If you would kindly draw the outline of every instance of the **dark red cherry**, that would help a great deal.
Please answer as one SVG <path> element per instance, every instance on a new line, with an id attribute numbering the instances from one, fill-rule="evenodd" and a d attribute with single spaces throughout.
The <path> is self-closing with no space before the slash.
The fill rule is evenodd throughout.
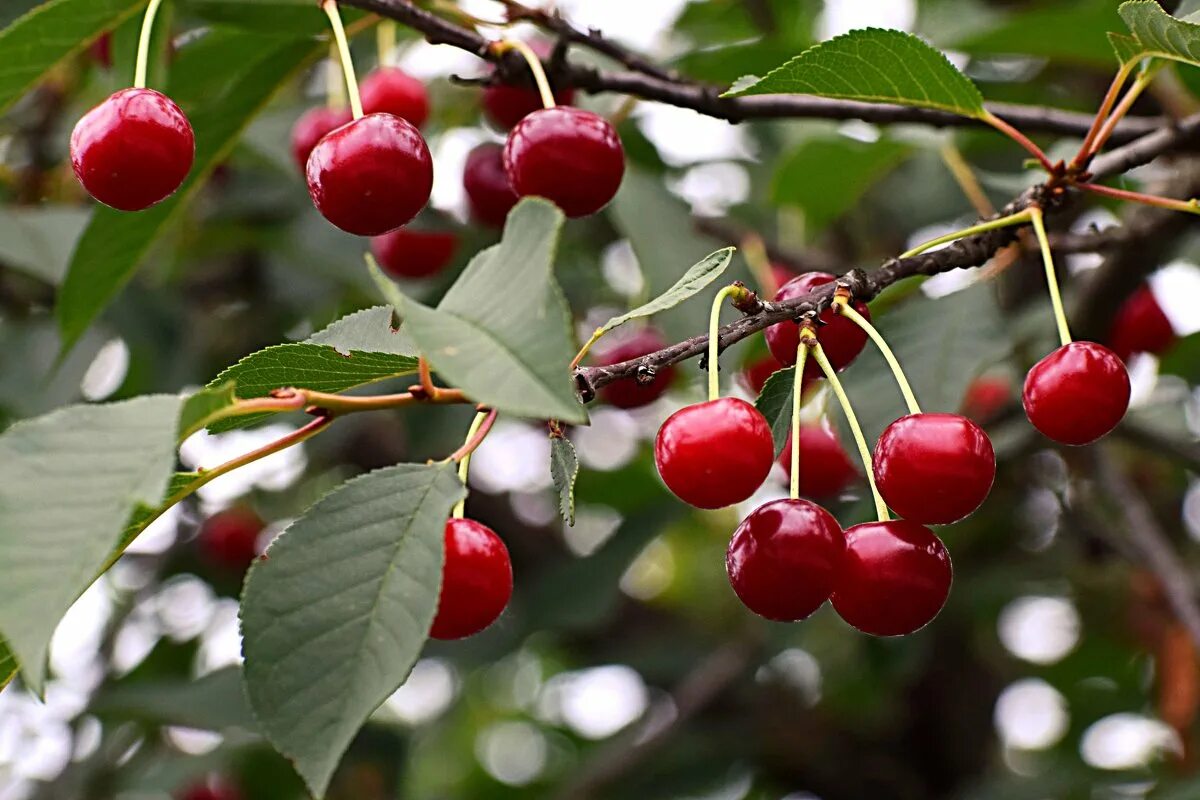
<path id="1" fill-rule="evenodd" d="M 800 430 L 799 476 L 798 489 L 802 496 L 819 499 L 837 497 L 860 475 L 858 470 L 848 456 L 837 436 L 827 421 L 823 420 L 818 423 L 802 424 Z M 791 472 L 792 437 L 789 436 L 779 460 L 790 480 Z"/>
<path id="2" fill-rule="evenodd" d="M 192 784 L 177 796 L 180 800 L 242 800 L 244 796 L 233 784 L 223 779 L 213 779 L 204 782 Z"/>
<path id="3" fill-rule="evenodd" d="M 784 285 L 797 276 L 790 268 L 778 263 L 772 262 L 770 266 L 772 278 L 775 284 L 775 292 Z"/>
<path id="4" fill-rule="evenodd" d="M 482 103 L 485 114 L 490 121 L 499 128 L 506 130 L 511 128 L 527 115 L 542 108 L 543 104 L 538 89 L 527 86 L 515 86 L 504 84 L 495 84 L 484 89 Z M 573 88 L 567 87 L 553 92 L 556 105 L 569 106 L 573 103 L 575 93 Z M 538 40 L 529 43 L 530 48 L 543 60 L 549 57 L 552 49 L 548 43 Z"/>
<path id="5" fill-rule="evenodd" d="M 1143 352 L 1158 355 L 1170 349 L 1177 339 L 1171 323 L 1163 311 L 1149 286 L 1144 284 L 1124 301 L 1115 318 L 1108 337 L 1112 350 L 1125 362 L 1135 353 Z"/>
<path id="6" fill-rule="evenodd" d="M 1109 432 L 1120 422 L 1128 408 L 1131 388 L 1128 373 L 1121 359 L 1112 350 L 1092 342 L 1073 342 L 1057 349 L 1038 362 L 1027 374 L 1023 392 L 1023 403 L 1027 416 L 1034 427 L 1050 439 L 1069 445 L 1082 445 L 1095 441 Z"/>
<path id="7" fill-rule="evenodd" d="M 726 559 L 727 572 L 732 587 L 739 598 L 750 610 L 765 618 L 778 621 L 797 621 L 810 616 L 828 599 L 833 591 L 845 549 L 845 538 L 839 525 L 830 513 L 817 504 L 801 499 L 781 499 L 764 504 L 753 511 L 737 528 L 729 544 Z"/>
<path id="8" fill-rule="evenodd" d="M 331 223 L 347 232 L 363 236 L 376 236 L 399 227 L 412 219 L 429 200 L 433 182 L 432 159 L 426 143 L 416 128 L 408 122 L 391 114 L 371 114 L 349 123 L 331 132 L 315 146 L 309 158 L 306 169 L 309 192 L 317 208 Z"/>
<path id="9" fill-rule="evenodd" d="M 479 522 L 461 518 L 450 518 L 445 527 L 445 556 L 442 585 L 437 610 L 430 633 L 431 638 L 442 640 L 459 639 L 476 634 L 489 626 L 500 616 L 512 595 L 513 581 L 511 564 L 507 548 L 494 531 Z"/>
<path id="10" fill-rule="evenodd" d="M 111 69 L 112 65 L 112 33 L 105 33 L 93 41 L 88 50 L 89 55 L 95 63 L 106 70 Z"/>
<path id="11" fill-rule="evenodd" d="M 303 173 L 306 168 L 308 159 L 313 149 L 322 138 L 337 128 L 349 123 L 353 118 L 349 109 L 334 109 L 322 106 L 310 109 L 301 116 L 292 128 L 291 137 L 291 154 Z"/>
<path id="12" fill-rule="evenodd" d="M 671 415 L 659 429 L 655 442 L 655 460 L 660 475 L 668 487 L 680 499 L 699 508 L 712 509 L 724 507 L 747 499 L 762 485 L 772 467 L 774 447 L 769 425 L 761 413 L 750 404 L 738 398 L 727 397 L 685 407 Z"/>
<path id="13" fill-rule="evenodd" d="M 885 522 L 867 522 L 845 530 L 846 549 L 831 600 L 834 608 L 845 621 L 862 632 L 878 636 L 905 635 L 916 631 L 934 619 L 945 604 L 952 581 L 952 567 L 949 555 L 939 538 L 926 527 L 911 521 L 898 519 Z"/>
<path id="14" fill-rule="evenodd" d="M 827 309 L 820 314 L 820 320 L 825 323 L 817 328 L 817 338 L 834 368 L 840 371 L 850 364 L 862 350 L 867 340 L 867 334 L 852 321 L 834 313 L 833 309 Z M 780 362 L 789 366 L 795 364 L 799 335 L 799 325 L 791 320 L 768 327 L 764 333 L 771 353 Z M 780 301 L 801 297 L 810 293 L 815 288 L 836 279 L 831 273 L 809 272 L 793 278 L 783 285 L 776 294 L 775 300 Z M 809 357 L 805 369 L 805 375 L 814 378 L 820 377 L 822 373 L 815 359 Z M 853 308 L 869 320 L 870 312 L 864 303 L 856 302 Z"/>
<path id="15" fill-rule="evenodd" d="M 995 477 L 995 454 L 990 439 L 974 422 L 960 415 L 941 413 L 911 414 L 896 420 L 887 427 L 876 444 L 873 461 L 876 485 L 884 500 L 901 517 L 924 524 L 945 524 L 959 520 L 971 513 L 986 499 Z"/>
<path id="16" fill-rule="evenodd" d="M 982 376 L 974 380 L 968 387 L 963 400 L 962 407 L 963 414 L 978 423 L 982 424 L 991 421 L 1009 401 L 1013 392 L 1010 382 L 1003 378 Z"/>
<path id="17" fill-rule="evenodd" d="M 751 393 L 757 396 L 762 390 L 770 376 L 785 367 L 773 356 L 768 353 L 748 362 L 742 369 L 740 376 L 742 382 Z"/>
<path id="18" fill-rule="evenodd" d="M 71 161 L 76 176 L 87 191 L 100 202 L 121 211 L 138 211 L 158 203 L 172 194 L 181 186 L 192 166 L 195 148 L 194 132 L 186 116 L 172 100 L 153 90 L 132 88 L 118 91 L 82 117 L 74 128 L 70 143 Z"/>
<path id="19" fill-rule="evenodd" d="M 600 396 L 608 403 L 619 408 L 630 409 L 647 405 L 660 397 L 666 392 L 675 376 L 674 366 L 668 366 L 658 370 L 648 383 L 642 383 L 636 378 L 621 380 L 608 384 L 600 390 Z M 598 354 L 597 365 L 608 366 L 643 356 L 666 347 L 667 343 L 657 330 L 648 327 L 642 329 L 611 346 L 602 348 Z"/>
<path id="20" fill-rule="evenodd" d="M 504 150 L 504 164 L 512 187 L 519 196 L 541 196 L 557 204 L 569 218 L 585 216 L 600 210 L 616 195 L 624 173 L 624 152 L 616 131 L 607 120 L 591 112 L 571 107 L 555 107 L 534 112 L 522 119 L 509 134 Z"/>
<path id="21" fill-rule="evenodd" d="M 519 199 L 512 188 L 504 168 L 503 147 L 486 142 L 472 150 L 466 161 L 463 178 L 463 185 L 467 196 L 472 218 L 478 222 L 495 227 L 503 227 L 508 213 L 516 204 Z"/>
<path id="22" fill-rule="evenodd" d="M 457 235 L 448 231 L 420 230 L 403 227 L 371 239 L 371 250 L 382 269 L 393 277 L 407 279 L 419 279 L 436 275 L 452 261 L 458 242 Z"/>
<path id="23" fill-rule="evenodd" d="M 216 513 L 206 519 L 200 527 L 197 539 L 201 554 L 204 558 L 220 567 L 239 573 L 244 572 L 259 554 L 258 541 L 265 526 L 262 519 L 253 510 L 243 507 L 234 507 Z"/>
<path id="24" fill-rule="evenodd" d="M 362 83 L 360 89 L 364 114 L 386 113 L 391 114 L 407 121 L 415 127 L 420 128 L 429 117 L 430 107 L 427 90 L 423 82 L 395 67 L 385 67 L 374 70 Z"/>

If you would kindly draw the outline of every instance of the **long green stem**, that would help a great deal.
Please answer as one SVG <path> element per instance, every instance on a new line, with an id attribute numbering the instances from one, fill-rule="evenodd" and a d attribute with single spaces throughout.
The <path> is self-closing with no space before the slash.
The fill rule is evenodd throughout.
<path id="1" fill-rule="evenodd" d="M 947 234 L 925 242 L 899 256 L 900 259 L 909 258 L 920 254 L 934 247 L 972 235 L 1028 222 L 1031 218 L 1028 208 L 1021 211 L 999 218 L 982 222 L 964 229 Z"/>
<path id="2" fill-rule="evenodd" d="M 726 298 L 743 290 L 741 286 L 731 285 L 723 288 L 715 297 L 711 308 L 708 333 L 709 337 L 707 359 L 708 381 L 708 400 L 716 400 L 719 396 L 719 371 L 718 367 L 719 349 L 719 325 L 721 308 Z"/>
<path id="3" fill-rule="evenodd" d="M 347 103 L 346 84 L 342 77 L 341 72 L 339 52 L 336 42 L 330 42 L 328 62 L 325 66 L 325 74 L 327 105 L 330 109 L 339 110 L 345 107 Z"/>
<path id="4" fill-rule="evenodd" d="M 809 345 L 805 337 L 801 337 L 797 349 L 794 377 L 791 416 L 791 436 L 789 497 L 794 500 L 799 498 L 800 415 L 802 403 L 803 374 L 808 355 Z"/>
<path id="5" fill-rule="evenodd" d="M 380 67 L 388 67 L 393 65 L 397 42 L 397 26 L 395 20 L 385 19 L 377 25 L 377 59 Z"/>
<path id="6" fill-rule="evenodd" d="M 486 436 L 495 420 L 498 413 L 494 410 L 481 410 L 476 415 L 469 428 L 462 448 L 451 456 L 451 460 L 458 460 L 458 475 L 463 485 L 467 486 L 471 456 Z M 457 503 L 452 512 L 452 517 L 457 518 L 463 517 L 465 510 L 465 497 Z"/>
<path id="7" fill-rule="evenodd" d="M 1043 213 L 1041 209 L 1035 206 L 1030 208 L 1032 223 L 1038 239 L 1045 268 L 1047 282 L 1060 338 L 1062 345 L 1071 344 L 1072 339 L 1062 301 L 1048 237 L 1044 226 Z"/>
<path id="8" fill-rule="evenodd" d="M 133 87 L 140 89 L 146 87 L 147 79 L 150 43 L 155 19 L 162 0 L 150 0 L 144 15 L 140 35 L 135 67 L 135 73 Z"/>
<path id="9" fill-rule="evenodd" d="M 845 415 L 859 451 L 874 500 L 879 521 L 888 521 L 890 517 L 886 504 L 879 493 L 874 479 L 872 459 L 867 443 L 849 400 L 835 372 L 818 341 L 813 348 L 813 354 L 825 375 L 839 402 Z"/>
<path id="10" fill-rule="evenodd" d="M 364 114 L 351 54 L 345 30 L 335 0 L 323 0 L 321 6 L 329 19 L 341 62 L 353 117 L 357 119 L 361 118 Z"/>
<path id="11" fill-rule="evenodd" d="M 556 104 L 554 96 L 542 66 L 539 56 L 526 44 L 520 40 L 512 39 L 501 43 L 503 49 L 515 49 L 524 57 L 532 73 L 543 104 L 545 108 L 554 108 Z"/>
<path id="12" fill-rule="evenodd" d="M 844 299 L 839 298 L 834 300 L 834 310 L 857 324 L 877 345 L 891 369 L 908 408 L 910 414 L 920 414 L 921 410 L 905 374 L 892 350 L 883 337 L 871 323 L 854 309 L 852 305 Z"/>

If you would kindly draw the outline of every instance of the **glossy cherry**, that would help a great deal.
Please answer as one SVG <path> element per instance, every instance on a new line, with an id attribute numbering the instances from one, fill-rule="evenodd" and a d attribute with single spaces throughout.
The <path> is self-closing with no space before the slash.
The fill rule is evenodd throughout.
<path id="1" fill-rule="evenodd" d="M 800 443 L 798 492 L 803 496 L 818 499 L 835 497 L 841 494 L 860 474 L 828 422 L 823 420 L 819 423 L 801 424 L 799 439 Z M 791 471 L 792 438 L 790 434 L 779 460 L 790 480 Z"/>
<path id="2" fill-rule="evenodd" d="M 949 555 L 939 538 L 926 527 L 908 520 L 893 520 L 885 522 L 867 522 L 845 530 L 845 552 L 831 601 L 838 614 L 848 623 L 863 632 L 877 636 L 894 636 L 912 633 L 932 621 L 944 606 L 952 581 L 952 567 Z"/>
<path id="3" fill-rule="evenodd" d="M 660 476 L 673 493 L 685 502 L 700 508 L 716 509 L 746 500 L 761 486 L 769 473 L 774 459 L 774 447 L 769 425 L 761 413 L 742 399 L 727 397 L 685 407 L 671 415 L 659 429 L 655 442 L 655 460 Z"/>
<path id="4" fill-rule="evenodd" d="M 965 394 L 962 405 L 963 414 L 978 423 L 983 424 L 993 419 L 1008 402 L 1013 394 L 1013 389 L 1009 381 L 1003 378 L 982 376 L 972 381 Z"/>
<path id="5" fill-rule="evenodd" d="M 1038 362 L 1027 374 L 1023 392 L 1023 406 L 1032 425 L 1051 440 L 1070 445 L 1082 445 L 1095 441 L 1109 432 L 1120 422 L 1128 408 L 1131 387 L 1128 373 L 1122 361 L 1112 350 L 1092 342 L 1073 342 L 1057 349 Z"/>
<path id="6" fill-rule="evenodd" d="M 834 368 L 840 371 L 850 364 L 862 350 L 867 340 L 867 334 L 852 321 L 834 313 L 833 309 L 827 309 L 818 316 L 824 324 L 817 328 L 817 338 Z M 768 327 L 764 333 L 771 353 L 780 362 L 789 366 L 795 364 L 799 335 L 799 325 L 791 320 Z M 801 297 L 810 293 L 814 288 L 834 280 L 836 276 L 821 272 L 809 272 L 795 277 L 783 285 L 775 295 L 775 300 L 780 301 Z M 822 373 L 815 359 L 809 358 L 805 367 L 805 376 L 811 378 L 820 377 Z M 864 303 L 855 302 L 854 309 L 866 318 L 870 320 L 870 311 Z"/>
<path id="7" fill-rule="evenodd" d="M 393 277 L 405 279 L 418 279 L 430 277 L 439 273 L 452 261 L 458 244 L 458 236 L 451 231 L 420 230 L 403 227 L 371 239 L 371 250 L 382 269 Z"/>
<path id="8" fill-rule="evenodd" d="M 486 143 L 473 149 L 467 157 L 463 177 L 463 185 L 467 197 L 472 219 L 478 222 L 495 227 L 503 227 L 508 213 L 516 204 L 519 198 L 513 190 L 504 167 L 502 146 Z"/>
<path id="9" fill-rule="evenodd" d="M 986 433 L 972 421 L 960 415 L 943 413 L 923 413 L 904 416 L 890 424 L 882 434 L 874 450 L 874 475 L 878 490 L 888 505 L 902 517 L 922 524 L 945 524 L 959 520 L 971 513 L 986 499 L 994 480 L 996 467 L 994 449 Z"/>
<path id="10" fill-rule="evenodd" d="M 391 114 L 371 114 L 349 123 L 328 134 L 312 149 L 306 169 L 309 192 L 317 209 L 334 225 L 349 233 L 365 236 L 376 236 L 399 227 L 412 219 L 428 201 L 433 185 L 432 159 L 425 141 L 413 125 Z"/>
<path id="11" fill-rule="evenodd" d="M 175 192 L 186 178 L 194 160 L 195 142 L 192 127 L 181 109 L 165 95 L 152 90 L 131 88 L 117 92 L 83 116 L 75 126 L 70 141 L 71 162 L 76 176 L 87 191 L 100 202 L 121 211 L 138 211 L 158 203 Z"/>
<path id="12" fill-rule="evenodd" d="M 430 633 L 431 637 L 441 640 L 459 639 L 476 634 L 489 626 L 500 616 L 512 595 L 513 577 L 508 550 L 496 533 L 482 523 L 462 518 L 450 518 L 445 527 L 445 559 L 439 604 Z"/>
<path id="13" fill-rule="evenodd" d="M 600 391 L 600 396 L 611 405 L 625 410 L 645 406 L 662 396 L 668 389 L 675 375 L 674 366 L 666 366 L 658 370 L 649 381 L 644 383 L 638 378 L 620 380 L 604 386 Z M 646 327 L 611 346 L 602 348 L 598 353 L 597 366 L 607 366 L 640 357 L 666 347 L 667 343 L 661 334 L 653 328 Z"/>
<path id="14" fill-rule="evenodd" d="M 396 67 L 382 67 L 369 74 L 360 87 L 363 109 L 366 114 L 387 113 L 403 119 L 419 129 L 427 120 L 431 110 L 427 91 L 423 82 Z"/>
<path id="15" fill-rule="evenodd" d="M 1148 285 L 1144 284 L 1123 302 L 1114 320 L 1109 336 L 1109 342 L 1114 353 L 1126 362 L 1135 353 L 1143 352 L 1158 355 L 1170 350 L 1177 338 L 1172 325 Z"/>
<path id="16" fill-rule="evenodd" d="M 319 141 L 332 131 L 350 122 L 353 118 L 349 109 L 336 109 L 320 106 L 308 110 L 297 120 L 291 131 L 291 151 L 293 158 L 303 173 L 306 169 L 309 156 Z"/>
<path id="17" fill-rule="evenodd" d="M 555 107 L 537 111 L 526 116 L 510 131 L 504 150 L 504 165 L 514 191 L 520 196 L 541 196 L 557 204 L 569 218 L 585 216 L 600 210 L 616 195 L 624 173 L 624 152 L 616 131 L 607 120 L 591 112 L 571 107 Z"/>
<path id="18" fill-rule="evenodd" d="M 828 599 L 835 586 L 845 548 L 845 538 L 840 526 L 830 513 L 817 504 L 801 499 L 781 499 L 764 504 L 753 511 L 737 528 L 727 549 L 726 566 L 731 586 L 743 604 L 760 616 L 777 621 L 796 621 L 810 616 Z"/>
<path id="19" fill-rule="evenodd" d="M 497 84 L 485 88 L 482 97 L 482 103 L 486 118 L 500 129 L 508 130 L 530 113 L 542 109 L 543 105 L 539 91 L 534 87 Z M 553 92 L 556 105 L 569 106 L 573 103 L 575 93 L 573 88 L 567 87 Z M 543 59 L 548 58 L 551 52 L 551 46 L 542 41 L 533 41 L 528 44 L 537 56 Z"/>
<path id="20" fill-rule="evenodd" d="M 234 507 L 216 513 L 206 519 L 201 526 L 196 540 L 201 553 L 205 559 L 223 568 L 239 573 L 244 572 L 259 554 L 258 541 L 265 526 L 263 521 L 253 510 L 243 507 Z"/>

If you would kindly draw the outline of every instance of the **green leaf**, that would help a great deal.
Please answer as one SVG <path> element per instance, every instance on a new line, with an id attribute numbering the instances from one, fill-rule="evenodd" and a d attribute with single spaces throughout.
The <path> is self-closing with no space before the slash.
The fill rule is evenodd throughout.
<path id="1" fill-rule="evenodd" d="M 24 676 L 33 690 L 41 692 L 48 644 L 57 622 L 96 577 L 138 504 L 159 503 L 175 461 L 175 439 L 181 402 L 178 396 L 158 395 L 108 405 L 74 406 L 11 426 L 0 438 L 0 557 L 0 584 L 6 588 L 0 603 L 0 630 L 22 665 Z"/>
<path id="2" fill-rule="evenodd" d="M 8 207 L 0 218 L 0 258 L 7 265 L 28 273 L 52 285 L 58 285 L 65 274 L 74 247 L 91 216 L 90 210 L 65 206 L 36 206 L 32 207 Z"/>
<path id="3" fill-rule="evenodd" d="M 355 478 L 323 498 L 279 537 L 249 571 L 242 602 L 244 676 L 250 704 L 265 736 L 292 762 L 316 797 L 322 796 L 339 759 L 368 715 L 402 684 L 422 648 L 435 613 L 440 588 L 445 524 L 451 508 L 466 492 L 451 463 L 428 466 L 400 465 Z"/>
<path id="4" fill-rule="evenodd" d="M 9 648 L 6 642 L 0 639 L 0 690 L 7 686 L 16 675 L 19 669 L 19 665 L 15 657 Z"/>
<path id="5" fill-rule="evenodd" d="M 353 313 L 334 322 L 324 329 L 309 337 L 308 342 L 332 347 L 346 356 L 355 351 L 408 356 L 415 360 L 417 346 L 406 333 L 393 325 L 395 312 L 391 306 L 377 306 Z"/>
<path id="6" fill-rule="evenodd" d="M 1121 22 L 1115 4 L 1090 0 L 1066 0 L 1062 2 L 1021 6 L 994 24 L 982 25 L 978 30 L 945 43 L 951 49 L 975 55 L 1025 55 L 1090 66 L 1106 67 L 1111 63 L 1103 35 Z"/>
<path id="7" fill-rule="evenodd" d="M 791 431 L 791 414 L 795 367 L 787 367 L 776 372 L 768 378 L 755 402 L 755 406 L 769 422 L 777 456 L 781 453 Z"/>
<path id="8" fill-rule="evenodd" d="M 133 512 L 116 546 L 111 553 L 103 571 L 120 557 L 137 536 L 174 503 L 173 499 L 202 476 L 197 472 L 174 472 L 160 501 L 155 505 L 139 503 Z"/>
<path id="9" fill-rule="evenodd" d="M 1107 38 L 1120 64 L 1124 65 L 1143 57 L 1144 49 L 1141 43 L 1135 37 L 1109 32 Z"/>
<path id="10" fill-rule="evenodd" d="M 666 291 L 648 302 L 622 315 L 612 318 L 599 329 L 596 333 L 605 333 L 633 319 L 647 317 L 674 307 L 703 290 L 721 275 L 728 266 L 736 248 L 728 247 L 712 253 L 689 268 L 679 280 Z"/>
<path id="11" fill-rule="evenodd" d="M 405 328 L 438 374 L 478 403 L 521 416 L 585 424 L 588 417 L 572 386 L 570 366 L 574 351 L 569 311 L 552 271 L 563 218 L 561 211 L 545 200 L 527 197 L 509 215 L 500 244 L 477 254 L 435 310 L 405 296 L 371 263 L 372 272 L 383 291 L 396 303 Z"/>
<path id="12" fill-rule="evenodd" d="M 230 730 L 256 731 L 256 725 L 245 698 L 240 669 L 231 666 L 193 680 L 158 680 L 120 684 L 101 689 L 90 705 L 89 711 L 101 715 L 111 715 L 123 720 L 130 719 L 158 725 L 171 725 L 218 732 Z"/>
<path id="13" fill-rule="evenodd" d="M 210 386 L 195 393 L 186 398 L 180 414 L 178 440 L 181 442 L 197 431 L 202 429 L 220 417 L 221 413 L 233 405 L 237 399 L 235 392 L 236 385 L 232 380 Z"/>
<path id="14" fill-rule="evenodd" d="M 146 4 L 146 0 L 52 0 L 35 8 L 0 32 L 0 115 L 34 86 L 43 75 L 64 60 L 86 49 L 92 41 L 141 10 Z"/>
<path id="15" fill-rule="evenodd" d="M 749 86 L 728 92 L 723 97 L 769 94 L 805 94 L 867 102 L 880 102 L 937 109 L 969 117 L 980 117 L 985 113 L 982 97 L 977 87 L 951 64 L 943 54 L 915 36 L 900 31 L 870 28 L 847 33 L 808 49 Z"/>
<path id="16" fill-rule="evenodd" d="M 1142 51 L 1137 57 L 1156 57 L 1200 66 L 1200 24 L 1177 19 L 1166 13 L 1155 0 L 1130 0 L 1119 6 L 1119 14 L 1142 47 Z M 1117 50 L 1119 58 L 1123 56 L 1124 44 Z M 1124 64 L 1133 59 L 1126 57 Z"/>
<path id="17" fill-rule="evenodd" d="M 319 5 L 309 0 L 189 0 L 188 6 L 197 16 L 213 23 L 253 30 L 257 35 L 278 36 L 314 36 L 326 32 L 329 24 Z M 357 12 L 347 9 L 341 11 L 344 21 L 349 21 Z"/>
<path id="18" fill-rule="evenodd" d="M 559 498 L 559 512 L 564 522 L 573 527 L 575 519 L 575 483 L 579 470 L 578 456 L 572 443 L 565 435 L 551 436 L 551 460 L 550 469 L 555 488 Z"/>
<path id="19" fill-rule="evenodd" d="M 1159 374 L 1179 376 L 1193 386 L 1200 385 L 1200 333 L 1194 333 L 1179 339 L 1161 358 L 1159 365 Z"/>

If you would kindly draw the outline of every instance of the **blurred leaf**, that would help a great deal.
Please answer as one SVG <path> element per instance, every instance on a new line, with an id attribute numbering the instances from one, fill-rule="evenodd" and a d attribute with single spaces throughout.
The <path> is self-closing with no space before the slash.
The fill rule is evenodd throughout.
<path id="1" fill-rule="evenodd" d="M 997 24 L 948 43 L 951 49 L 972 54 L 1023 55 L 1048 58 L 1059 61 L 1106 67 L 1111 63 L 1111 54 L 1106 45 L 1106 33 L 1119 26 L 1120 20 L 1115 3 L 1099 2 L 1092 0 L 1068 0 L 1046 5 L 1033 5 L 1019 8 Z"/>
<path id="2" fill-rule="evenodd" d="M 237 399 L 235 392 L 236 386 L 235 382 L 229 381 L 212 385 L 196 392 L 185 399 L 180 413 L 178 438 L 180 442 L 207 425 L 224 410 L 233 405 Z"/>
<path id="3" fill-rule="evenodd" d="M 165 726 L 169 725 L 218 732 L 234 729 L 250 732 L 256 731 L 257 727 L 246 701 L 239 667 L 228 667 L 193 680 L 167 681 L 149 681 L 117 685 L 101 690 L 90 707 L 93 712 Z"/>
<path id="4" fill-rule="evenodd" d="M 170 500 L 202 476 L 197 472 L 176 472 L 171 475 L 167 488 L 162 495 L 162 499 L 154 506 L 140 502 L 133 512 L 117 545 L 109 556 L 109 562 L 115 562 L 136 537 L 164 511 L 172 505 Z"/>
<path id="5" fill-rule="evenodd" d="M 609 320 L 599 329 L 597 333 L 607 332 L 633 319 L 647 317 L 672 308 L 690 298 L 708 286 L 720 276 L 728 266 L 735 248 L 728 247 L 710 254 L 687 270 L 679 280 L 665 292 L 646 303 L 624 314 Z"/>
<path id="6" fill-rule="evenodd" d="M 724 95 L 735 96 L 770 94 L 805 94 L 869 102 L 881 102 L 937 109 L 970 117 L 984 115 L 983 99 L 976 86 L 950 63 L 943 54 L 915 36 L 900 31 L 869 28 L 850 32 L 810 48 L 774 70 L 752 85 Z"/>
<path id="7" fill-rule="evenodd" d="M 551 458 L 550 469 L 555 488 L 559 498 L 558 503 L 560 516 L 568 525 L 573 526 L 575 519 L 575 483 L 579 470 L 578 456 L 572 443 L 565 435 L 551 436 Z"/>
<path id="8" fill-rule="evenodd" d="M 372 274 L 402 316 L 404 327 L 437 372 L 474 401 L 521 416 L 585 424 L 588 415 L 574 392 L 570 371 L 574 348 L 568 308 L 552 271 L 563 219 L 562 212 L 544 199 L 523 199 L 509 215 L 500 244 L 478 253 L 434 310 L 402 294 L 372 261 Z"/>
<path id="9" fill-rule="evenodd" d="M 1200 384 L 1200 333 L 1193 333 L 1178 340 L 1160 359 L 1159 368 L 1160 374 L 1167 374 L 1179 376 L 1194 386 Z"/>
<path id="10" fill-rule="evenodd" d="M 250 703 L 265 735 L 293 764 L 316 796 L 322 796 L 340 757 L 370 713 L 404 682 L 424 643 L 436 610 L 441 577 L 445 524 L 452 505 L 466 494 L 452 463 L 427 466 L 405 465 L 383 469 L 355 478 L 333 491 L 292 524 L 251 568 L 246 581 L 241 613 L 245 660 L 244 677 Z"/>
<path id="11" fill-rule="evenodd" d="M 210 22 L 254 31 L 256 35 L 282 36 L 314 36 L 328 32 L 329 24 L 318 3 L 307 0 L 187 0 L 187 7 L 199 17 Z M 344 21 L 348 21 L 361 12 L 343 8 L 341 12 Z"/>
<path id="12" fill-rule="evenodd" d="M 7 686 L 16 675 L 19 669 L 19 665 L 15 657 L 7 645 L 7 643 L 0 639 L 0 690 Z"/>
<path id="13" fill-rule="evenodd" d="M 32 420 L 16 423 L 0 436 L 0 553 L 0 584 L 6 588 L 0 603 L 0 630 L 20 661 L 27 681 L 36 692 L 41 692 L 50 637 L 64 613 L 93 581 L 137 505 L 159 502 L 175 461 L 175 436 L 181 402 L 178 396 L 155 395 L 107 405 L 72 406 Z"/>
<path id="14" fill-rule="evenodd" d="M 90 218 L 90 210 L 66 206 L 39 206 L 24 208 L 6 208 L 4 214 L 0 216 L 0 258 L 7 265 L 26 272 L 52 285 L 58 285 L 66 271 L 72 250 Z"/>
<path id="15" fill-rule="evenodd" d="M 755 406 L 770 423 L 777 457 L 781 453 L 791 431 L 791 416 L 795 369 L 794 367 L 787 367 L 776 372 L 769 377 L 755 402 Z"/>
<path id="16" fill-rule="evenodd" d="M 1119 13 L 1131 32 L 1144 48 L 1142 55 L 1162 58 L 1200 66 L 1200 24 L 1176 19 L 1165 12 L 1156 0 L 1130 0 L 1120 5 Z"/>

